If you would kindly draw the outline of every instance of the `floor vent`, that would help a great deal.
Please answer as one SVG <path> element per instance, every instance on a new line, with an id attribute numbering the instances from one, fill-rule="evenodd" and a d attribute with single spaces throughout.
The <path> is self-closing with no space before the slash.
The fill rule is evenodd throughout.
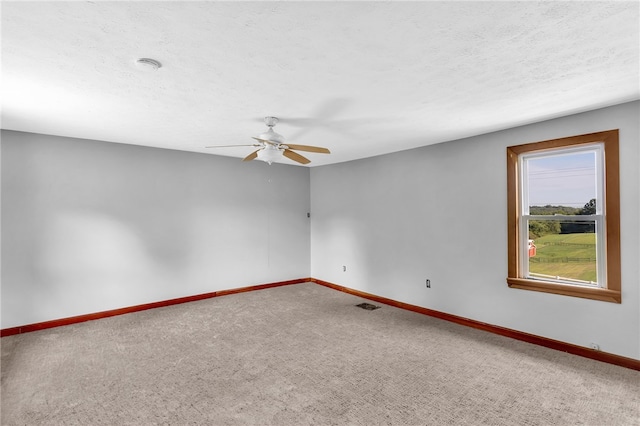
<path id="1" fill-rule="evenodd" d="M 374 310 L 380 308 L 380 306 L 373 305 L 373 304 L 366 303 L 363 303 L 359 304 L 354 306 L 356 306 L 366 310 Z"/>

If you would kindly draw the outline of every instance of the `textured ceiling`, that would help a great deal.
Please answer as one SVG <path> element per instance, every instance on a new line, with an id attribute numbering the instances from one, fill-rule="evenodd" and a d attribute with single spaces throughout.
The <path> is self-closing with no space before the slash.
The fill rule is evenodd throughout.
<path id="1" fill-rule="evenodd" d="M 241 157 L 251 152 L 251 147 L 207 150 L 206 145 L 251 144 L 266 128 L 260 119 L 269 114 L 282 119 L 275 129 L 292 143 L 329 147 L 332 155 L 310 154 L 311 166 L 351 160 L 455 139 L 639 99 L 639 2 L 111 2 L 2 2 L 2 128 L 8 129 Z M 157 71 L 142 71 L 134 63 L 140 57 L 154 58 L 164 65 Z M 283 157 L 281 163 L 296 164 Z"/>

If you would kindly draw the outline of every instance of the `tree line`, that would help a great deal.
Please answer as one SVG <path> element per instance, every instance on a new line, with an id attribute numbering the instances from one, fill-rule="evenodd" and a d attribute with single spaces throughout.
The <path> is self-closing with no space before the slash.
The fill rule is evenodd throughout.
<path id="1" fill-rule="evenodd" d="M 549 234 L 595 233 L 595 223 L 585 223 L 566 221 L 537 221 L 533 220 L 529 222 L 529 238 L 534 239 Z M 554 206 L 550 205 L 540 206 L 530 206 L 529 210 L 531 215 L 592 215 L 596 213 L 596 199 L 592 199 L 581 208 L 562 206 Z"/>

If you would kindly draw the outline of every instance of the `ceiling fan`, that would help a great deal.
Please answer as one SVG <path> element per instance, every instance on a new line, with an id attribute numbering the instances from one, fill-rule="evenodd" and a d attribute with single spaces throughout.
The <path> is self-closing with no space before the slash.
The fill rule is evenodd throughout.
<path id="1" fill-rule="evenodd" d="M 244 158 L 243 161 L 250 161 L 257 158 L 270 164 L 282 156 L 286 157 L 301 164 L 307 164 L 311 161 L 293 150 L 328 154 L 331 152 L 326 148 L 313 146 L 292 144 L 286 143 L 284 137 L 273 130 L 273 128 L 279 121 L 277 117 L 268 116 L 263 119 L 268 127 L 268 131 L 252 138 L 259 142 L 249 145 L 208 146 L 205 148 L 217 148 L 232 147 L 251 146 L 259 148 Z"/>

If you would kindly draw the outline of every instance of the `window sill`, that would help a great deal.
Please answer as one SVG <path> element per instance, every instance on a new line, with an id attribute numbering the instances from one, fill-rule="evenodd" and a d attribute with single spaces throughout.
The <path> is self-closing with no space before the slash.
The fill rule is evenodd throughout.
<path id="1" fill-rule="evenodd" d="M 578 297 L 615 303 L 621 303 L 621 292 L 608 289 L 598 288 L 592 288 L 561 284 L 543 281 L 520 278 L 507 278 L 508 287 L 521 289 L 569 296 Z"/>

